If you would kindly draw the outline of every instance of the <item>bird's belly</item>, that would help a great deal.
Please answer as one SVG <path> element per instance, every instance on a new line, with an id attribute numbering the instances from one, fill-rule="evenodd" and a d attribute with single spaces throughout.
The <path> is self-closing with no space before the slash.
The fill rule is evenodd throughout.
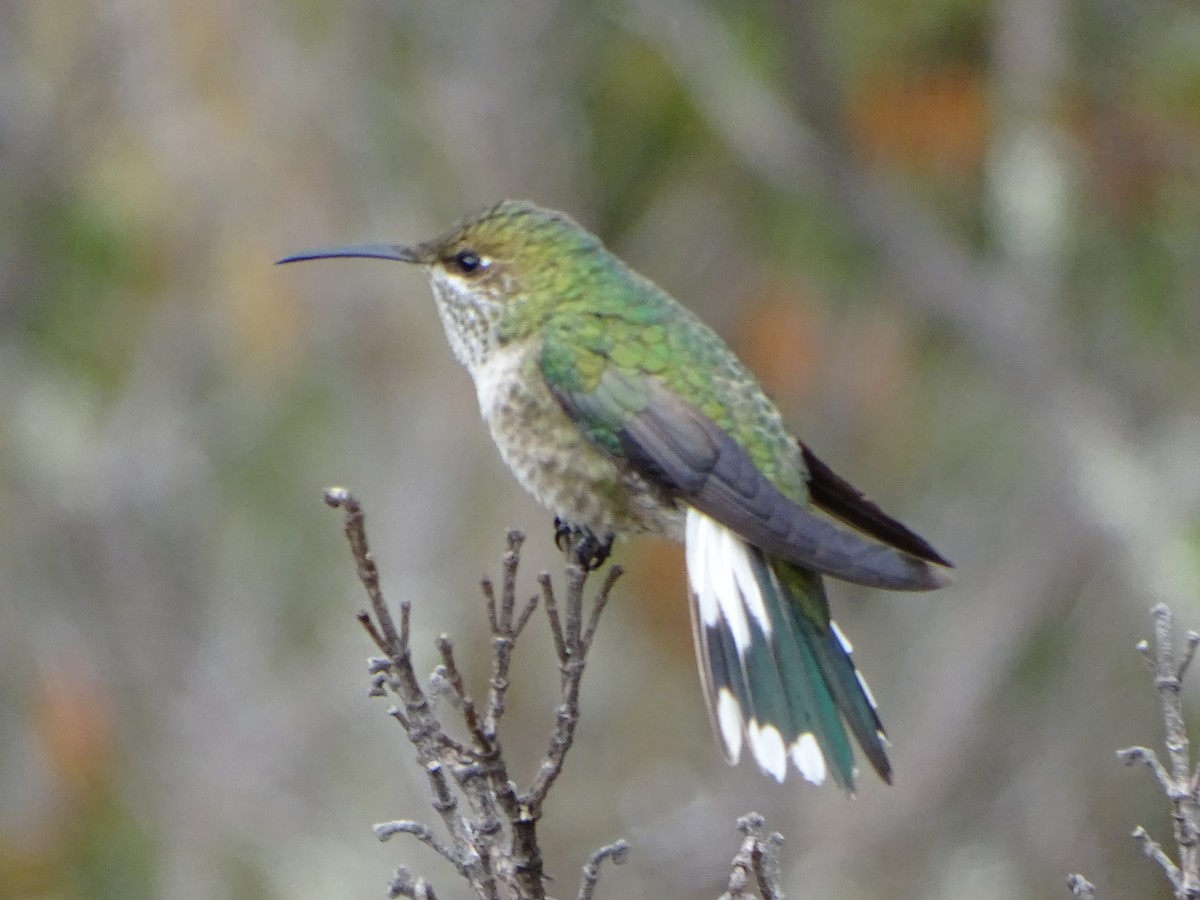
<path id="1" fill-rule="evenodd" d="M 619 461 L 592 445 L 540 382 L 531 386 L 517 377 L 480 391 L 481 410 L 501 455 L 523 488 L 554 514 L 574 525 L 588 527 L 599 535 L 647 532 L 683 540 L 684 508 Z"/>

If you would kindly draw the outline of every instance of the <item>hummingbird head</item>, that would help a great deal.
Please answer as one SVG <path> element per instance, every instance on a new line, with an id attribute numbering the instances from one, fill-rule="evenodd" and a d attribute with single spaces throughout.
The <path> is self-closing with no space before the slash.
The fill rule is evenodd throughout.
<path id="1" fill-rule="evenodd" d="M 420 265 L 431 283 L 442 322 L 455 355 L 472 373 L 500 346 L 533 333 L 557 304 L 578 296 L 580 279 L 590 267 L 589 262 L 608 255 L 599 240 L 564 214 L 523 201 L 506 200 L 471 213 L 441 235 L 414 245 L 368 244 L 309 251 L 282 258 L 279 263 L 329 258 L 377 258 Z"/>

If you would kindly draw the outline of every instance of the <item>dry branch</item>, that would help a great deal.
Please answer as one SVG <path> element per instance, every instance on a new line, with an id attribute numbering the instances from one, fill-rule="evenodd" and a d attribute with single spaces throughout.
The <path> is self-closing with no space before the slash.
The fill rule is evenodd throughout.
<path id="1" fill-rule="evenodd" d="M 1145 659 L 1159 697 L 1164 723 L 1164 744 L 1169 764 L 1165 766 L 1152 748 L 1135 746 L 1117 751 L 1117 756 L 1126 766 L 1143 765 L 1150 770 L 1171 806 L 1177 861 L 1139 824 L 1131 834 L 1147 857 L 1155 861 L 1166 875 L 1177 900 L 1198 900 L 1200 896 L 1200 769 L 1193 770 L 1190 760 L 1190 744 L 1187 735 L 1182 696 L 1183 679 L 1200 645 L 1200 634 L 1189 630 L 1182 656 L 1177 661 L 1174 643 L 1173 615 L 1165 604 L 1157 604 L 1151 612 L 1154 623 L 1154 644 L 1140 640 L 1137 648 Z M 1075 897 L 1094 898 L 1094 888 L 1083 876 L 1075 874 L 1068 877 L 1068 885 Z"/>
<path id="2" fill-rule="evenodd" d="M 413 669 L 410 644 L 410 603 L 400 603 L 398 625 L 387 605 L 368 543 L 362 507 L 349 492 L 336 488 L 326 491 L 326 503 L 343 510 L 345 533 L 371 609 L 357 614 L 360 622 L 382 655 L 369 661 L 373 696 L 392 694 L 400 703 L 388 711 L 401 724 L 429 780 L 432 805 L 447 835 L 441 839 L 429 825 L 410 819 L 377 824 L 374 830 L 381 841 L 402 833 L 416 838 L 454 866 L 478 898 L 545 898 L 544 868 L 536 832 L 545 799 L 561 772 L 574 740 L 578 719 L 580 686 L 598 621 L 621 570 L 612 566 L 586 612 L 584 596 L 589 573 L 577 565 L 568 565 L 566 596 L 558 597 L 548 574 L 539 575 L 540 597 L 550 618 L 559 662 L 561 690 L 555 725 L 531 786 L 522 792 L 511 777 L 497 728 L 504 714 L 513 649 L 540 600 L 537 596 L 518 604 L 516 583 L 523 535 L 518 531 L 508 531 L 499 596 L 490 580 L 482 583 L 491 635 L 491 669 L 485 701 L 477 705 L 456 662 L 453 641 L 445 634 L 435 641 L 441 659 L 426 688 Z M 584 871 L 578 897 L 591 898 L 602 861 L 624 862 L 628 845 L 618 842 L 596 850 Z M 401 866 L 392 877 L 388 891 L 392 897 L 434 898 L 433 887 Z M 461 719 L 469 736 L 465 743 L 452 737 L 438 720 L 435 700 L 445 698 Z"/>
<path id="3" fill-rule="evenodd" d="M 325 492 L 326 504 L 343 510 L 345 533 L 371 609 L 358 612 L 358 620 L 382 655 L 368 660 L 372 696 L 394 695 L 400 703 L 388 712 L 402 726 L 429 781 L 431 806 L 441 820 L 445 838 L 424 822 L 406 819 L 376 824 L 373 831 L 381 841 L 398 834 L 410 835 L 450 863 L 481 900 L 543 900 L 545 873 L 536 831 L 547 796 L 561 773 L 574 739 L 580 712 L 580 686 L 599 621 L 622 570 L 612 565 L 587 609 L 584 597 L 590 572 L 576 563 L 567 564 L 565 594 L 560 598 L 548 573 L 538 574 L 539 594 L 519 604 L 516 596 L 522 532 L 508 531 L 500 590 L 486 577 L 481 584 L 491 636 L 491 669 L 485 702 L 475 702 L 458 665 L 451 637 L 443 634 L 435 642 L 441 660 L 425 688 L 413 669 L 410 644 L 411 604 L 400 602 L 398 624 L 386 603 L 368 543 L 362 506 L 347 490 L 333 487 Z M 559 665 L 560 701 L 544 754 L 529 788 L 521 791 L 510 776 L 498 730 L 504 714 L 514 648 L 540 601 L 547 615 Z M 782 900 L 779 858 L 782 836 L 765 833 L 763 816 L 751 812 L 737 820 L 745 839 L 733 861 L 726 899 Z M 621 864 L 628 858 L 629 844 L 621 840 L 597 849 L 583 868 L 576 900 L 592 900 L 603 863 Z M 389 896 L 436 900 L 433 886 L 401 865 L 389 880 Z M 445 732 L 434 708 L 439 698 L 456 710 L 470 738 L 464 743 Z M 567 546 L 567 559 L 574 559 L 574 546 Z"/>
<path id="4" fill-rule="evenodd" d="M 739 818 L 737 825 L 745 837 L 738 852 L 733 859 L 728 890 L 719 900 L 756 900 L 757 896 L 764 900 L 783 900 L 779 854 L 784 839 L 777 831 L 768 835 L 765 831 L 765 819 L 757 813 L 749 813 Z"/>

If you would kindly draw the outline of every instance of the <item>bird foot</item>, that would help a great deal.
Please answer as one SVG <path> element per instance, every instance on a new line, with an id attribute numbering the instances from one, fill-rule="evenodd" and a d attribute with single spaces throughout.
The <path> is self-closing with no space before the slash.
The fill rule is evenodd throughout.
<path id="1" fill-rule="evenodd" d="M 604 539 L 599 538 L 589 528 L 577 526 L 556 517 L 554 521 L 556 547 L 571 560 L 587 571 L 594 571 L 601 567 L 610 557 L 615 536 L 610 533 Z"/>

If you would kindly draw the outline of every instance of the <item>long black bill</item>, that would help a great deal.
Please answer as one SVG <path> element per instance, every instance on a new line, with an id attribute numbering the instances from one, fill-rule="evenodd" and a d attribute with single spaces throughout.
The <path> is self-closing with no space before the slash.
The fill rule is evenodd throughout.
<path id="1" fill-rule="evenodd" d="M 333 248 L 310 250 L 291 255 L 278 260 L 276 264 L 284 264 L 302 261 L 336 258 L 371 258 L 412 263 L 422 262 L 422 257 L 417 248 L 403 245 L 373 244 L 362 244 Z"/>

